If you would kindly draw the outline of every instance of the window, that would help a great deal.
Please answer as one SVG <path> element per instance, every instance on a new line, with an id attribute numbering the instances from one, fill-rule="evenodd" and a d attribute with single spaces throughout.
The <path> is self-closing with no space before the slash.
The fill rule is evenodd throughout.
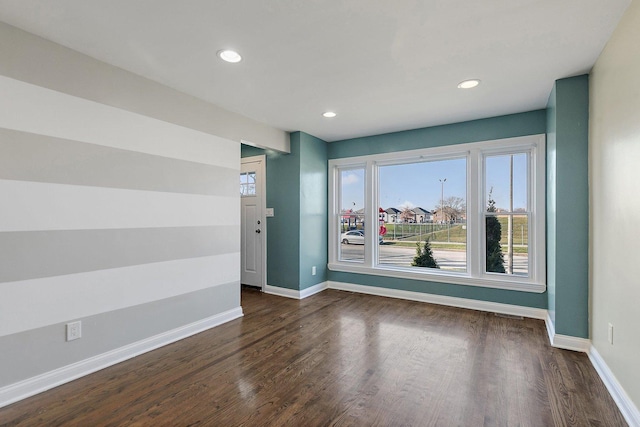
<path id="1" fill-rule="evenodd" d="M 433 268 L 451 271 L 467 271 L 467 229 L 466 224 L 467 158 L 423 161 L 378 166 L 378 198 L 380 206 L 384 209 L 394 208 L 398 213 L 394 221 L 379 224 L 385 227 L 383 244 L 378 250 L 378 265 L 386 266 Z M 423 246 L 427 240 L 432 251 L 433 262 L 421 261 L 414 262 L 417 246 Z"/>
<path id="2" fill-rule="evenodd" d="M 544 206 L 545 167 L 544 162 L 544 135 L 531 136 L 334 160 L 330 160 L 330 230 L 329 269 L 340 271 L 536 292 L 545 291 Z"/>
<path id="3" fill-rule="evenodd" d="M 523 276 L 527 277 L 529 272 L 528 257 L 528 240 L 529 220 L 531 213 L 528 209 L 527 173 L 529 156 L 527 152 L 514 154 L 486 156 L 484 160 L 485 180 L 485 210 L 484 215 L 486 251 L 485 256 L 485 272 Z"/>
<path id="4" fill-rule="evenodd" d="M 339 181 L 340 195 L 340 203 L 336 220 L 338 224 L 340 249 L 338 258 L 342 261 L 364 263 L 364 257 L 365 244 L 364 235 L 365 215 L 364 210 L 364 197 L 365 173 L 364 168 L 348 168 L 340 171 Z"/>
<path id="5" fill-rule="evenodd" d="M 247 196 L 256 196 L 256 172 L 244 172 L 240 174 L 240 193 L 242 197 Z"/>

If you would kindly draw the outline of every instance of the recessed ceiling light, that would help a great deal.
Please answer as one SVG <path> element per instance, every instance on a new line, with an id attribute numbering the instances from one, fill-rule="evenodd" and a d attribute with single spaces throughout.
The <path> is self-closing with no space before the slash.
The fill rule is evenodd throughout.
<path id="1" fill-rule="evenodd" d="M 221 50 L 217 52 L 217 54 L 221 59 L 227 62 L 234 63 L 240 62 L 242 59 L 241 55 L 235 51 L 231 50 Z"/>
<path id="2" fill-rule="evenodd" d="M 468 89 L 473 88 L 479 85 L 480 84 L 480 80 L 476 79 L 469 79 L 471 80 L 466 80 L 459 83 L 457 87 L 463 89 Z"/>
<path id="3" fill-rule="evenodd" d="M 336 117 L 337 114 L 336 113 L 331 111 L 327 111 L 322 114 L 324 118 L 331 118 Z"/>

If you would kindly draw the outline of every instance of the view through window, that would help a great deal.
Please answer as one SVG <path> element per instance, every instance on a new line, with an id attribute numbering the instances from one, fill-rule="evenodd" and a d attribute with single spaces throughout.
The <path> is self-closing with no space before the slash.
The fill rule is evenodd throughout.
<path id="1" fill-rule="evenodd" d="M 406 267 L 433 268 L 452 271 L 467 271 L 467 224 L 466 197 L 467 189 L 466 158 L 381 166 L 379 170 L 379 197 L 384 225 L 383 243 L 378 251 L 378 264 Z"/>
<path id="2" fill-rule="evenodd" d="M 340 250 L 340 260 L 354 262 L 364 262 L 364 250 L 365 246 L 364 231 L 364 208 L 365 182 L 364 180 L 365 172 L 363 168 L 342 170 L 340 174 L 340 206 L 338 218 L 338 229 L 340 234 L 339 241 L 341 243 Z"/>
<path id="3" fill-rule="evenodd" d="M 528 176 L 528 157 L 527 152 L 507 155 L 489 156 L 485 157 L 485 208 L 486 258 L 485 268 L 487 273 L 494 273 L 527 276 L 529 271 L 528 262 L 529 220 L 527 175 Z"/>
<path id="4" fill-rule="evenodd" d="M 256 193 L 256 172 L 245 172 L 240 174 L 240 192 L 241 196 L 254 196 Z"/>

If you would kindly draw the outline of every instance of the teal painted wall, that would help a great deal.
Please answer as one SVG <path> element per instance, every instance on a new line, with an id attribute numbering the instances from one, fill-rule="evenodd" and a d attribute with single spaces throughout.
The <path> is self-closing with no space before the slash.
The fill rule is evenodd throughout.
<path id="1" fill-rule="evenodd" d="M 459 285 L 418 280 L 414 280 L 370 275 L 329 271 L 328 280 L 332 281 L 357 284 L 369 286 L 447 296 L 509 304 L 538 308 L 546 308 L 547 298 L 545 293 L 533 293 L 503 290 L 481 287 Z"/>
<path id="2" fill-rule="evenodd" d="M 548 172 L 548 200 L 553 203 L 548 210 L 548 281 L 553 284 L 549 297 L 549 304 L 553 309 L 553 320 L 557 334 L 589 338 L 588 309 L 589 285 L 588 280 L 589 206 L 588 165 L 588 128 L 589 112 L 588 75 L 557 80 L 549 100 L 548 119 L 549 134 L 554 135 L 546 156 L 552 160 L 547 166 Z"/>
<path id="3" fill-rule="evenodd" d="M 329 143 L 328 150 L 328 158 L 332 159 L 408 150 L 506 138 L 528 135 L 542 134 L 546 133 L 546 116 L 545 109 L 529 112 L 433 127 L 352 139 Z"/>
<path id="4" fill-rule="evenodd" d="M 291 153 L 286 154 L 242 145 L 242 157 L 266 154 L 267 196 L 266 202 L 267 207 L 274 208 L 275 216 L 267 219 L 267 284 L 288 289 L 302 290 L 327 280 L 327 238 L 328 234 L 327 153 L 327 142 L 302 132 L 295 132 L 290 135 Z M 312 266 L 316 266 L 316 275 L 312 276 Z"/>
<path id="5" fill-rule="evenodd" d="M 299 208 L 300 202 L 300 151 L 299 136 L 291 134 L 291 154 L 286 154 L 252 147 L 242 146 L 241 157 L 266 154 L 267 193 L 266 202 L 267 207 L 274 208 L 275 216 L 266 219 L 267 223 L 267 284 L 290 289 L 299 289 L 299 270 L 300 250 L 299 246 L 300 224 Z"/>
<path id="6" fill-rule="evenodd" d="M 407 150 L 530 135 L 546 133 L 546 114 L 545 109 L 529 112 L 447 125 L 333 142 L 328 145 L 328 155 L 330 159 Z M 329 271 L 328 280 L 341 282 L 442 295 L 540 308 L 547 308 L 547 293 L 540 294 L 424 281 L 394 278 L 352 273 L 335 272 Z"/>
<path id="7" fill-rule="evenodd" d="M 267 154 L 267 150 L 250 146 L 245 145 L 241 145 L 241 156 L 242 158 Z"/>
<path id="8" fill-rule="evenodd" d="M 300 214 L 300 252 L 299 257 L 300 266 L 299 281 L 301 290 L 323 282 L 327 280 L 327 269 L 328 209 L 328 175 L 327 142 L 301 132 L 296 134 L 300 139 Z M 316 275 L 312 276 L 312 266 L 316 266 Z"/>
<path id="9" fill-rule="evenodd" d="M 574 78 L 559 80 L 551 93 L 547 109 L 461 123 L 328 143 L 301 132 L 291 133 L 291 154 L 267 152 L 267 205 L 276 209 L 276 217 L 268 219 L 268 283 L 273 286 L 301 290 L 327 280 L 540 308 L 549 308 L 558 334 L 588 338 L 588 182 L 587 178 L 588 82 L 587 75 Z M 547 242 L 548 292 L 540 294 L 359 274 L 326 271 L 327 253 L 327 159 L 382 153 L 536 134 L 547 133 Z M 242 157 L 265 153 L 265 151 L 243 146 Z M 311 276 L 312 265 L 317 266 L 317 276 Z"/>

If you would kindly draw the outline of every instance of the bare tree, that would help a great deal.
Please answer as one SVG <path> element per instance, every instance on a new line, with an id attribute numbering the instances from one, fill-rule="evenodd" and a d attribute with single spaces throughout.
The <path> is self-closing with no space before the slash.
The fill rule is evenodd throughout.
<path id="1" fill-rule="evenodd" d="M 444 200 L 443 203 L 444 206 L 436 205 L 436 209 L 440 214 L 440 220 L 445 222 L 452 221 L 456 221 L 463 218 L 464 214 L 466 211 L 466 204 L 464 199 L 460 197 L 455 196 L 451 196 Z"/>
<path id="2" fill-rule="evenodd" d="M 415 213 L 407 206 L 404 206 L 400 215 L 400 219 L 404 222 L 411 222 L 415 217 Z"/>

